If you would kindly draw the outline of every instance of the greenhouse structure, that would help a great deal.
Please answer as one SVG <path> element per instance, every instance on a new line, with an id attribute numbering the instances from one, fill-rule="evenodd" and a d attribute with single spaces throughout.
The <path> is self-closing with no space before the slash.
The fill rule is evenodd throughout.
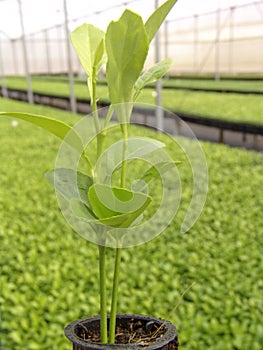
<path id="1" fill-rule="evenodd" d="M 169 321 L 176 327 L 176 337 L 162 349 L 175 350 L 262 350 L 263 336 L 263 93 L 263 0 L 215 0 L 199 2 L 192 0 L 96 0 L 0 0 L 0 339 L 0 349 L 5 350 L 64 350 L 72 348 L 73 334 L 82 345 L 73 345 L 73 349 L 107 349 L 108 342 L 121 349 L 160 349 L 155 344 L 166 338 Z M 128 326 L 117 318 L 117 329 L 114 324 L 114 312 L 123 315 L 150 315 L 155 321 L 132 318 Z M 82 320 L 100 314 L 92 333 Z M 67 327 L 74 319 L 73 331 Z"/>

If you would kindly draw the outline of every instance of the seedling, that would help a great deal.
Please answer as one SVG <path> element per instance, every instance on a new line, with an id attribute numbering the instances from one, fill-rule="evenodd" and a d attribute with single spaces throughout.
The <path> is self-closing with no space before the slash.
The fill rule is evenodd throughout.
<path id="1" fill-rule="evenodd" d="M 121 254 L 125 235 L 131 233 L 151 206 L 154 199 L 147 192 L 147 186 L 158 174 L 162 174 L 174 166 L 174 162 L 164 160 L 150 167 L 142 176 L 135 189 L 127 187 L 127 165 L 130 160 L 135 159 L 141 154 L 149 154 L 163 147 L 164 144 L 155 140 L 147 140 L 142 146 L 138 145 L 131 157 L 131 143 L 129 143 L 129 126 L 133 106 L 143 88 L 147 85 L 155 82 L 170 70 L 172 63 L 170 59 L 162 60 L 147 71 L 143 73 L 144 66 L 148 53 L 150 43 L 164 20 L 177 0 L 168 0 L 153 12 L 145 24 L 140 15 L 129 10 L 125 10 L 119 20 L 110 23 L 105 33 L 93 25 L 86 23 L 75 29 L 71 34 L 71 40 L 86 74 L 95 129 L 96 147 L 96 156 L 95 161 L 90 158 L 87 148 L 82 139 L 74 128 L 60 121 L 41 116 L 22 113 L 1 113 L 2 117 L 6 115 L 27 121 L 41 127 L 62 139 L 78 152 L 86 167 L 85 173 L 73 169 L 57 168 L 45 174 L 48 180 L 67 201 L 72 215 L 90 225 L 96 233 L 99 250 L 100 292 L 100 337 L 101 343 L 114 343 L 116 320 Z M 114 112 L 117 116 L 122 135 L 120 148 L 121 160 L 112 172 L 119 174 L 119 184 L 115 185 L 101 182 L 102 167 L 97 165 L 104 156 L 104 146 L 107 136 L 108 126 Z M 106 260 L 107 240 L 109 234 L 114 237 L 116 244 L 115 268 L 113 282 L 109 331 L 107 327 L 106 272 L 105 266 Z M 100 121 L 97 106 L 97 87 L 98 75 L 103 65 L 106 65 L 106 75 L 110 104 L 104 123 Z"/>

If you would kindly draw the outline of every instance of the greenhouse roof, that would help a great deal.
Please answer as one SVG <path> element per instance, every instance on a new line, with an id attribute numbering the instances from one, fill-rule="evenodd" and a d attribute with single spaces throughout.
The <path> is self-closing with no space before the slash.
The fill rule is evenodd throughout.
<path id="1" fill-rule="evenodd" d="M 124 7 L 129 7 L 130 9 L 142 14 L 146 17 L 148 16 L 156 4 L 157 0 L 129 0 L 125 1 L 121 0 L 110 1 L 106 0 L 86 1 L 88 0 L 21 0 L 0 0 L 0 32 L 1 36 L 9 38 L 15 38 L 21 36 L 21 28 L 19 12 L 19 2 L 20 2 L 23 15 L 25 30 L 25 34 L 37 32 L 46 28 L 62 24 L 64 21 L 64 2 L 67 2 L 68 15 L 71 25 L 79 21 L 87 20 L 91 22 L 93 21 L 104 30 L 111 18 L 118 18 Z M 178 2 L 169 17 L 171 19 L 195 15 L 215 10 L 219 8 L 223 8 L 256 2 L 247 0 L 216 0 L 206 1 L 184 0 Z M 259 1 L 255 4 L 260 7 L 263 2 Z M 262 7 L 258 9 L 263 13 Z M 159 0 L 160 5 L 164 0 Z"/>

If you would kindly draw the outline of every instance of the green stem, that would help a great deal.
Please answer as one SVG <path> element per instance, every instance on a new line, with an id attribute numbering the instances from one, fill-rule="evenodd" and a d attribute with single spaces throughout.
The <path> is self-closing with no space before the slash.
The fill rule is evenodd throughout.
<path id="1" fill-rule="evenodd" d="M 106 254 L 105 256 L 106 248 L 102 237 L 99 238 L 103 240 L 99 246 L 99 271 L 100 293 L 100 342 L 105 345 L 108 341 L 107 313 L 107 304 L 106 281 Z M 97 159 L 101 156 L 104 139 L 104 135 L 101 131 L 97 109 L 96 94 L 96 81 L 92 81 L 92 88 L 91 105 L 96 132 L 97 148 Z M 98 232 L 99 235 L 102 235 L 102 232 Z"/>
<path id="2" fill-rule="evenodd" d="M 120 270 L 121 256 L 122 248 L 116 248 L 115 259 L 115 264 L 113 284 L 112 291 L 111 310 L 110 319 L 109 342 L 110 344 L 114 344 L 115 340 L 116 317 L 117 313 L 118 292 L 119 280 Z M 126 182 L 127 160 L 126 160 L 128 141 L 128 131 L 127 124 L 121 124 L 121 127 L 123 135 L 123 143 L 122 160 L 121 183 L 121 187 L 125 188 Z"/>
<path id="3" fill-rule="evenodd" d="M 107 127 L 110 120 L 113 114 L 114 110 L 113 106 L 111 104 L 108 109 L 108 110 L 104 123 L 104 128 L 105 128 Z"/>
<path id="4" fill-rule="evenodd" d="M 109 343 L 114 345 L 115 339 L 116 317 L 117 311 L 118 291 L 119 282 L 120 268 L 121 256 L 122 248 L 116 248 L 115 263 L 114 278 L 113 283 L 112 296 L 111 307 L 110 322 L 109 339 Z"/>
<path id="5" fill-rule="evenodd" d="M 96 81 L 92 81 L 92 91 L 91 102 L 91 106 L 93 114 L 94 122 L 97 135 L 99 135 L 100 131 L 100 126 L 98 114 L 97 110 L 96 93 Z"/>
<path id="6" fill-rule="evenodd" d="M 102 131 L 96 136 L 97 142 L 97 160 L 98 160 L 103 150 L 103 146 L 106 134 Z"/>
<path id="7" fill-rule="evenodd" d="M 90 174 L 93 179 L 94 177 L 94 171 L 93 166 L 91 162 L 85 152 L 85 149 L 82 154 L 82 155 L 84 158 L 84 159 L 87 164 L 90 171 Z"/>
<path id="8" fill-rule="evenodd" d="M 99 266 L 100 286 L 100 342 L 103 343 L 107 343 L 107 310 L 106 291 L 106 278 L 105 257 L 105 250 L 106 250 L 105 246 L 99 245 Z"/>
<path id="9" fill-rule="evenodd" d="M 127 164 L 127 159 L 126 161 L 128 142 L 128 130 L 126 122 L 125 124 L 122 124 L 121 127 L 123 135 L 123 142 L 122 157 L 122 161 L 121 180 L 121 187 L 123 187 L 124 188 L 126 184 L 126 180 Z"/>

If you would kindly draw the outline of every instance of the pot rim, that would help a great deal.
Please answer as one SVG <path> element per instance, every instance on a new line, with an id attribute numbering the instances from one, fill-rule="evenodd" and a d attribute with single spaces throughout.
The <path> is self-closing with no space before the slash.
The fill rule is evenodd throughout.
<path id="1" fill-rule="evenodd" d="M 134 343 L 122 344 L 102 344 L 97 342 L 93 342 L 89 340 L 84 340 L 76 336 L 74 331 L 77 324 L 88 322 L 99 321 L 100 316 L 94 316 L 87 318 L 74 321 L 68 325 L 66 327 L 64 331 L 66 337 L 74 344 L 81 346 L 85 346 L 90 349 L 103 350 L 107 349 L 110 350 L 116 349 L 121 350 L 127 349 L 134 350 L 146 348 L 149 350 L 160 349 L 158 348 L 163 347 L 168 344 L 176 338 L 177 338 L 177 331 L 175 326 L 169 321 L 158 319 L 154 317 L 148 315 L 134 314 L 117 314 L 117 319 L 129 319 L 133 318 L 141 320 L 149 321 L 153 321 L 160 325 L 165 324 L 166 331 L 163 336 L 158 338 L 153 342 L 146 346 Z"/>

